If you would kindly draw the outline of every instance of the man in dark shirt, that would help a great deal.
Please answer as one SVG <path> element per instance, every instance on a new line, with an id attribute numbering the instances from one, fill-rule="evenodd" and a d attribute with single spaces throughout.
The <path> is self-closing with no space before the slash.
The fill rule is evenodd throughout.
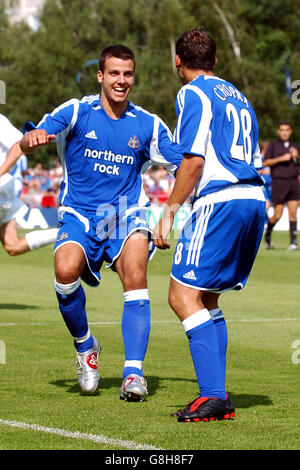
<path id="1" fill-rule="evenodd" d="M 265 241 L 268 249 L 273 249 L 274 247 L 271 241 L 271 231 L 282 215 L 285 204 L 287 204 L 289 218 L 290 232 L 290 241 L 289 250 L 298 250 L 297 237 L 297 215 L 298 203 L 300 199 L 299 182 L 298 178 L 299 174 L 300 154 L 300 149 L 297 144 L 290 142 L 290 138 L 293 132 L 290 122 L 284 121 L 280 121 L 277 127 L 277 134 L 279 139 L 269 144 L 266 150 L 263 163 L 264 166 L 270 167 L 272 182 L 272 190 L 271 201 L 274 208 L 274 212 L 273 216 L 269 218 L 267 229 L 265 235 Z"/>

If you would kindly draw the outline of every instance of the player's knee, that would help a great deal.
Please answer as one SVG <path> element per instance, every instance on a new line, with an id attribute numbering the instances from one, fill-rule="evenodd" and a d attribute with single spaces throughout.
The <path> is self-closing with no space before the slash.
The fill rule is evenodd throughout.
<path id="1" fill-rule="evenodd" d="M 61 283 L 62 284 L 70 284 L 74 282 L 78 279 L 79 275 L 78 270 L 73 266 L 67 263 L 59 266 L 56 266 L 55 273 L 57 282 Z"/>
<path id="2" fill-rule="evenodd" d="M 147 287 L 146 274 L 143 270 L 137 269 L 130 272 L 126 273 L 124 281 L 125 291 L 128 291 L 138 289 L 143 289 Z"/>
<path id="3" fill-rule="evenodd" d="M 178 286 L 171 283 L 168 296 L 169 305 L 178 316 L 181 317 L 182 312 L 186 312 L 190 310 L 191 304 L 191 300 L 189 294 L 183 290 L 181 290 Z"/>

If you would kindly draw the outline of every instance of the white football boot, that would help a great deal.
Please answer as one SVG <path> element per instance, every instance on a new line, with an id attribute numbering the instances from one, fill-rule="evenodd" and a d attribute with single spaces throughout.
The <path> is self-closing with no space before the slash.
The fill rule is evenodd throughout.
<path id="1" fill-rule="evenodd" d="M 298 251 L 299 249 L 298 245 L 295 243 L 291 243 L 287 249 L 290 251 Z"/>
<path id="2" fill-rule="evenodd" d="M 128 401 L 145 401 L 148 394 L 147 385 L 145 378 L 135 374 L 129 374 L 123 381 L 120 391 L 120 399 Z"/>
<path id="3" fill-rule="evenodd" d="M 83 393 L 89 395 L 94 393 L 98 388 L 100 377 L 98 370 L 98 357 L 100 353 L 101 348 L 98 342 L 97 338 L 93 337 L 94 341 L 94 346 L 87 351 L 83 353 L 77 353 L 77 369 L 78 379 L 79 385 Z"/>

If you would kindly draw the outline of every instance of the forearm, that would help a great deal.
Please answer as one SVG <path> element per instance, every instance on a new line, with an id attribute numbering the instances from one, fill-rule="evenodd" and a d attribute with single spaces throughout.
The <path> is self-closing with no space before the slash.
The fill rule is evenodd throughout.
<path id="1" fill-rule="evenodd" d="M 263 166 L 270 167 L 276 166 L 277 164 L 288 161 L 286 157 L 284 155 L 274 158 L 268 158 L 263 161 Z"/>
<path id="2" fill-rule="evenodd" d="M 175 214 L 181 206 L 191 194 L 194 188 L 202 173 L 204 164 L 204 159 L 198 156 L 186 155 L 183 159 L 181 164 L 177 172 L 175 183 L 171 194 L 168 200 L 166 209 L 169 210 Z"/>
<path id="3" fill-rule="evenodd" d="M 16 142 L 11 148 L 4 163 L 0 166 L 0 176 L 10 171 L 16 163 L 19 158 L 22 154 L 22 150 L 21 150 L 19 142 Z"/>
<path id="4" fill-rule="evenodd" d="M 192 192 L 203 171 L 204 159 L 198 156 L 190 155 L 185 155 L 177 172 L 176 179 L 174 187 L 165 207 L 162 217 L 157 225 L 154 229 L 153 234 L 154 242 L 157 247 L 164 250 L 170 248 L 171 244 L 167 239 L 172 228 L 175 215 L 181 206 Z"/>

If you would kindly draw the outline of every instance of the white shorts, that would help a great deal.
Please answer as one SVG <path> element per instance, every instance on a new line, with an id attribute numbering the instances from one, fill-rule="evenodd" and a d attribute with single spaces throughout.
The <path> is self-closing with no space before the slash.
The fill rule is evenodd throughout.
<path id="1" fill-rule="evenodd" d="M 16 217 L 17 213 L 24 204 L 15 194 L 15 180 L 11 175 L 7 173 L 0 177 L 0 226 Z"/>

